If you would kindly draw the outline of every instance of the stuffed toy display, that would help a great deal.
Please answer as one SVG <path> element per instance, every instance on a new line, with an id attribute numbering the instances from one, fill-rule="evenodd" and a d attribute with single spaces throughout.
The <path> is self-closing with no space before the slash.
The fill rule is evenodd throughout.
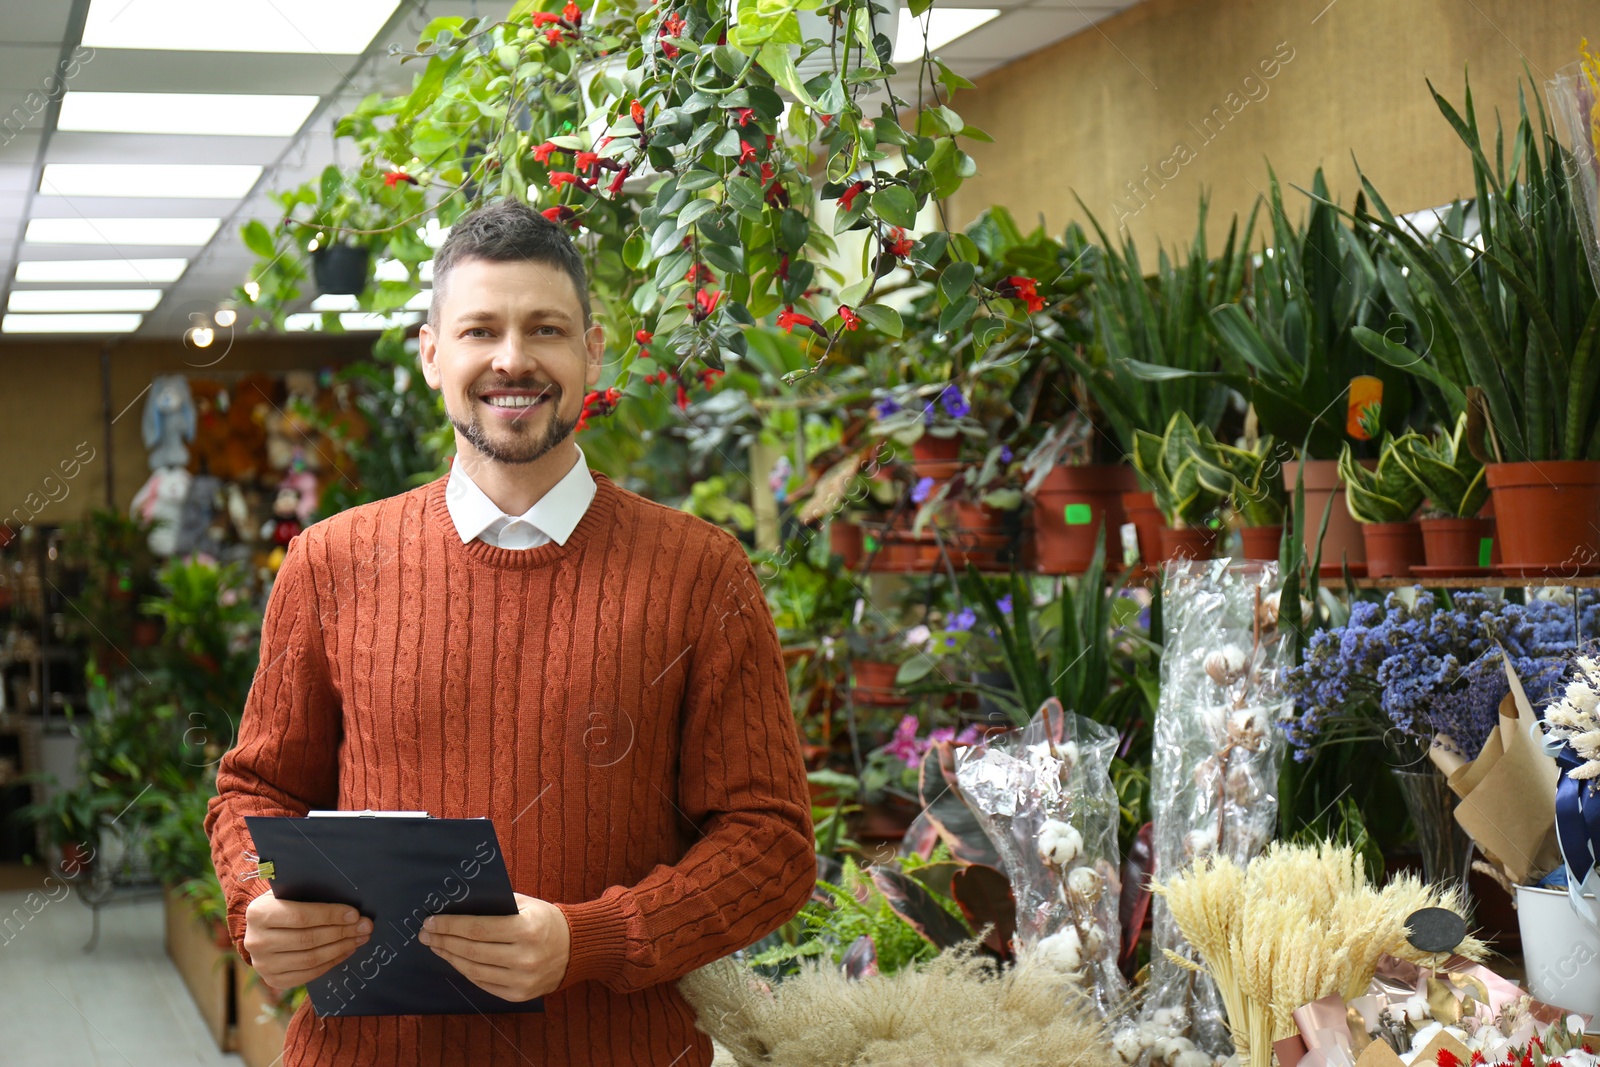
<path id="1" fill-rule="evenodd" d="M 149 549 L 156 556 L 164 558 L 174 555 L 177 550 L 179 532 L 185 500 L 190 488 L 191 476 L 184 466 L 166 466 L 155 470 L 136 494 L 132 503 L 131 512 L 134 517 L 156 524 L 147 539 Z"/>
<path id="2" fill-rule="evenodd" d="M 186 442 L 194 439 L 196 432 L 196 412 L 187 377 L 180 374 L 156 376 L 148 393 L 142 421 L 143 442 L 149 451 L 148 461 L 152 471 L 170 467 L 188 467 L 189 453 Z"/>

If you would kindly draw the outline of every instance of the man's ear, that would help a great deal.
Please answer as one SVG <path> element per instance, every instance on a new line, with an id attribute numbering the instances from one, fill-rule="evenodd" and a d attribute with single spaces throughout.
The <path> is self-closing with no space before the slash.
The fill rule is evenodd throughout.
<path id="1" fill-rule="evenodd" d="M 442 379 L 437 362 L 436 336 L 430 324 L 424 323 L 420 328 L 418 338 L 419 346 L 418 355 L 425 380 L 430 387 L 437 390 L 441 387 Z"/>
<path id="2" fill-rule="evenodd" d="M 592 386 L 598 383 L 601 373 L 604 355 L 605 343 L 604 328 L 598 323 L 591 323 L 585 333 L 586 359 L 585 384 Z"/>

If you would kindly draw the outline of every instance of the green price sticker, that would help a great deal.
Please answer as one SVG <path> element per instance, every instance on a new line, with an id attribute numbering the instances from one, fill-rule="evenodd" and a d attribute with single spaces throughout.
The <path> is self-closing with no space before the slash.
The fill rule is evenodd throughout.
<path id="1" fill-rule="evenodd" d="M 1067 525 L 1088 525 L 1093 518 L 1091 505 L 1084 503 L 1073 503 L 1065 505 L 1064 518 Z"/>
<path id="2" fill-rule="evenodd" d="M 1491 564 L 1493 543 L 1493 539 L 1489 537 L 1480 538 L 1478 557 L 1478 566 L 1481 568 L 1488 568 Z"/>
<path id="3" fill-rule="evenodd" d="M 876 538 L 869 535 L 864 538 L 864 547 L 867 552 L 872 552 L 876 551 L 878 547 L 878 543 Z"/>

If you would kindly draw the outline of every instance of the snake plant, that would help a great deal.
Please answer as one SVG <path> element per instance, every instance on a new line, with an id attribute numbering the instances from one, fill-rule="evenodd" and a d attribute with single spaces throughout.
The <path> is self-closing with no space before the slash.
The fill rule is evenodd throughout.
<path id="1" fill-rule="evenodd" d="M 1351 515 L 1360 523 L 1384 523 L 1403 522 L 1410 519 L 1422 501 L 1424 491 L 1397 456 L 1395 439 L 1385 435 L 1376 467 L 1370 469 L 1357 462 L 1348 444 L 1344 447 L 1339 460 L 1339 473 L 1345 484 L 1348 507 Z"/>
<path id="2" fill-rule="evenodd" d="M 1475 516 L 1486 501 L 1489 492 L 1483 464 L 1472 454 L 1465 439 L 1469 422 L 1464 411 L 1458 419 L 1454 432 L 1433 441 L 1417 433 L 1410 433 L 1395 441 L 1393 447 L 1395 460 L 1423 492 L 1430 504 L 1430 511 L 1445 517 L 1468 518 Z"/>
<path id="3" fill-rule="evenodd" d="M 1195 425 L 1188 415 L 1181 410 L 1172 414 L 1162 437 L 1136 429 L 1132 459 L 1135 467 L 1151 485 L 1156 504 L 1170 525 L 1176 528 L 1199 526 L 1227 499 L 1234 486 L 1232 475 L 1222 461 L 1218 443 L 1208 427 Z"/>

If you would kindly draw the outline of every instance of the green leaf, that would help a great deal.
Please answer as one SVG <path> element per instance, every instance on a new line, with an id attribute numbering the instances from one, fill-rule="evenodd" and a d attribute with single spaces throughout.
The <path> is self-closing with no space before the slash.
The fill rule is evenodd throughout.
<path id="1" fill-rule="evenodd" d="M 761 67 L 767 71 L 778 85 L 787 91 L 805 106 L 814 110 L 818 108 L 818 103 L 805 88 L 801 80 L 788 44 L 769 41 L 761 46 L 756 58 Z"/>
<path id="2" fill-rule="evenodd" d="M 909 188 L 899 185 L 891 185 L 873 193 L 871 197 L 871 206 L 883 219 L 893 225 L 908 228 L 915 226 L 917 211 L 916 197 Z"/>
<path id="3" fill-rule="evenodd" d="M 945 308 L 939 318 L 939 331 L 947 335 L 952 334 L 961 328 L 979 308 L 979 299 L 971 294 L 967 296 Z"/>
<path id="4" fill-rule="evenodd" d="M 266 226 L 260 220 L 251 220 L 241 230 L 241 235 L 245 245 L 253 254 L 266 259 L 273 259 L 276 254 L 274 241 Z"/>
<path id="5" fill-rule="evenodd" d="M 971 288 L 976 276 L 976 268 L 971 261 L 959 261 L 950 264 L 942 273 L 939 280 L 939 289 L 945 304 L 956 304 Z"/>
<path id="6" fill-rule="evenodd" d="M 693 200 L 679 212 L 678 219 L 679 225 L 684 226 L 690 225 L 703 216 L 717 209 L 718 205 L 715 201 L 704 198 L 698 198 Z"/>
<path id="7" fill-rule="evenodd" d="M 882 304 L 870 304 L 855 309 L 857 315 L 882 334 L 897 339 L 903 336 L 904 328 L 900 313 L 894 309 Z"/>

